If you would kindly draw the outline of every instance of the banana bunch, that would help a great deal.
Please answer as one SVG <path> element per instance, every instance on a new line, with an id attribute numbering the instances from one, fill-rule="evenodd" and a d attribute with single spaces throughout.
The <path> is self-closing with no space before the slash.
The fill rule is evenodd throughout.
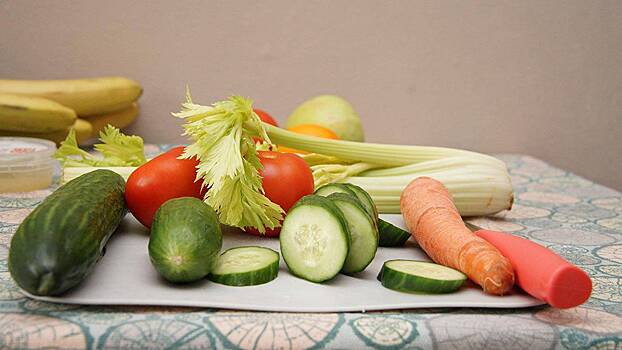
<path id="1" fill-rule="evenodd" d="M 142 87 L 135 81 L 121 77 L 102 77 L 102 78 L 68 80 L 0 80 L 0 136 L 22 136 L 48 139 L 58 143 L 64 140 L 71 128 L 75 129 L 78 142 L 83 143 L 98 136 L 100 131 L 109 124 L 121 129 L 132 123 L 139 113 L 137 101 L 142 92 Z"/>

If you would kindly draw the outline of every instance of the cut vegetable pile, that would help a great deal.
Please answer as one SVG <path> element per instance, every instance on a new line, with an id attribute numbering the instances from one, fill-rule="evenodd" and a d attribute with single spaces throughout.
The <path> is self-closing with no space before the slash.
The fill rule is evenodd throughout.
<path id="1" fill-rule="evenodd" d="M 111 126 L 104 129 L 95 148 L 101 155 L 95 156 L 79 148 L 72 130 L 55 155 L 64 166 L 64 185 L 42 203 L 22 224 L 14 236 L 9 257 L 9 270 L 20 286 L 31 293 L 41 295 L 60 294 L 80 283 L 90 272 L 127 207 L 142 224 L 150 228 L 148 251 L 153 267 L 169 282 L 184 283 L 205 279 L 222 285 L 236 287 L 266 284 L 277 278 L 281 254 L 291 275 L 319 284 L 341 275 L 355 276 L 369 267 L 381 247 L 403 247 L 411 235 L 434 262 L 407 260 L 386 260 L 377 278 L 384 287 L 400 292 L 417 293 L 447 293 L 457 291 L 468 277 L 490 294 L 504 295 L 513 287 L 515 278 L 512 263 L 491 244 L 466 229 L 461 216 L 491 214 L 511 208 L 513 196 L 511 182 L 504 163 L 490 156 L 463 150 L 437 147 L 388 145 L 348 141 L 338 138 L 363 140 L 362 130 L 347 128 L 348 123 L 360 126 L 360 121 L 350 105 L 338 98 L 327 96 L 310 101 L 296 111 L 291 130 L 281 129 L 268 113 L 253 109 L 251 100 L 236 96 L 207 106 L 194 103 L 188 92 L 186 101 L 174 116 L 184 120 L 184 129 L 191 142 L 188 146 L 175 148 L 149 161 L 145 157 L 141 137 L 124 135 Z M 223 239 L 220 224 L 236 227 L 255 235 L 278 236 L 281 253 L 260 246 L 235 247 L 220 254 Z M 382 219 L 378 213 L 402 213 L 408 232 Z M 341 121 L 313 113 L 328 111 L 348 111 Z M 60 200 L 73 202 L 73 210 L 62 211 L 58 208 Z M 304 124 L 315 119 L 322 125 Z M 83 190 L 88 189 L 88 199 L 83 198 Z M 279 149 L 300 154 L 283 154 Z M 338 132 L 325 129 L 333 125 Z M 68 232 L 76 224 L 77 231 Z"/>

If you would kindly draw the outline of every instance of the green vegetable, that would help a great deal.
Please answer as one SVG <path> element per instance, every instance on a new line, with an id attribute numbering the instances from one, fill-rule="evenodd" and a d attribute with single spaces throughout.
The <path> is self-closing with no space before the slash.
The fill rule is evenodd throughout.
<path id="1" fill-rule="evenodd" d="M 286 125 L 287 129 L 301 124 L 313 124 L 325 127 L 336 133 L 340 139 L 360 142 L 364 141 L 364 133 L 359 116 L 349 102 L 339 96 L 331 95 L 321 95 L 308 100 L 304 102 L 294 110 L 287 120 Z"/>
<path id="2" fill-rule="evenodd" d="M 346 274 L 353 274 L 364 270 L 371 262 L 375 256 L 378 245 L 378 233 L 376 224 L 365 209 L 356 198 L 344 193 L 333 193 L 326 198 L 330 200 L 336 205 L 343 214 L 347 223 L 351 238 L 351 243 L 348 255 L 344 265 L 341 271 Z"/>
<path id="3" fill-rule="evenodd" d="M 421 176 L 427 176 L 442 182 L 452 195 L 454 201 L 461 215 L 466 216 L 489 215 L 512 207 L 513 199 L 513 190 L 510 178 L 505 168 L 497 167 L 490 164 L 481 164 L 477 158 L 461 157 L 457 157 L 425 162 L 401 167 L 366 171 L 358 176 L 346 178 L 344 181 L 360 186 L 370 194 L 379 211 L 383 213 L 400 213 L 400 198 L 403 190 L 414 179 Z"/>
<path id="4" fill-rule="evenodd" d="M 220 224 L 214 210 L 197 198 L 191 197 L 183 197 L 169 200 L 158 209 L 153 220 L 148 248 L 151 261 L 156 270 L 167 280 L 176 283 L 192 282 L 204 278 L 209 274 L 222 246 L 222 236 Z"/>
<path id="5" fill-rule="evenodd" d="M 382 285 L 390 289 L 406 292 L 437 293 L 447 293 L 455 291 L 460 288 L 465 281 L 467 277 L 461 272 L 448 267 L 428 262 L 411 260 L 390 260 L 385 262 L 378 277 Z"/>
<path id="6" fill-rule="evenodd" d="M 100 157 L 79 148 L 76 140 L 75 131 L 72 129 L 65 140 L 61 144 L 60 148 L 55 152 L 54 157 L 62 163 L 63 167 L 63 172 L 61 178 L 61 183 L 66 183 L 82 175 L 98 169 L 105 169 L 113 171 L 119 174 L 126 180 L 135 169 L 146 162 L 143 141 L 141 137 L 124 135 L 115 127 L 108 125 L 100 133 L 100 140 L 102 143 L 94 145 L 95 150 L 100 151 L 101 155 Z"/>
<path id="7" fill-rule="evenodd" d="M 462 156 L 477 160 L 477 164 L 485 164 L 505 169 L 505 164 L 500 160 L 491 156 L 465 150 L 439 147 L 382 144 L 329 139 L 310 136 L 293 132 L 264 123 L 261 125 L 270 138 L 271 142 L 288 147 L 299 149 L 324 155 L 336 157 L 348 163 L 364 162 L 386 167 L 393 167 L 420 163 L 426 161 Z"/>
<path id="8" fill-rule="evenodd" d="M 378 219 L 379 239 L 379 246 L 384 247 L 392 247 L 403 246 L 410 237 L 410 233 L 382 219 Z"/>
<path id="9" fill-rule="evenodd" d="M 322 282 L 330 279 L 337 275 L 344 265 L 350 249 L 351 239 L 346 219 L 340 209 L 329 199 L 315 195 L 310 195 L 302 198 L 291 208 L 283 223 L 279 237 L 281 253 L 290 272 L 296 276 L 314 282 Z"/>
<path id="10" fill-rule="evenodd" d="M 195 105 L 188 95 L 181 112 L 173 115 L 186 120 L 185 132 L 193 141 L 184 154 L 188 158 L 195 156 L 199 159 L 198 177 L 211 187 L 204 200 L 217 211 L 220 221 L 228 225 L 240 227 L 257 227 L 260 232 L 279 226 L 279 221 L 284 213 L 279 207 L 264 196 L 259 175 L 260 164 L 252 137 L 260 137 L 267 142 L 316 153 L 305 158 L 313 166 L 315 187 L 331 182 L 349 182 L 361 187 L 370 194 L 379 212 L 392 213 L 399 212 L 399 196 L 407 184 L 418 176 L 430 176 L 442 182 L 451 192 L 462 215 L 485 215 L 511 208 L 513 196 L 511 183 L 505 164 L 496 158 L 479 153 L 456 149 L 437 147 L 388 145 L 319 138 L 292 132 L 263 123 L 252 110 L 250 101 L 240 97 L 232 97 L 228 100 L 215 103 L 211 106 Z"/>
<path id="11" fill-rule="evenodd" d="M 437 147 L 393 145 L 355 142 L 311 137 L 264 124 L 263 126 L 273 142 L 288 147 L 316 153 L 329 157 L 327 164 L 322 164 L 321 157 L 310 157 L 316 187 L 333 182 L 347 182 L 360 186 L 371 195 L 380 213 L 399 213 L 399 198 L 402 191 L 410 181 L 419 176 L 429 176 L 442 182 L 453 195 L 460 213 L 467 216 L 492 214 L 506 209 L 510 209 L 513 201 L 513 192 L 510 178 L 504 163 L 496 158 L 479 153 L 456 149 Z M 341 159 L 341 165 L 335 162 L 334 157 Z"/>
<path id="12" fill-rule="evenodd" d="M 368 169 L 354 176 L 352 171 L 345 172 L 338 174 L 333 172 L 327 179 L 327 173 L 320 170 L 324 167 L 334 167 L 334 164 L 312 166 L 316 186 L 321 186 L 327 181 L 339 181 L 351 183 L 364 189 L 372 198 L 378 211 L 384 213 L 400 213 L 399 202 L 402 191 L 411 181 L 420 176 L 427 176 L 441 181 L 452 194 L 457 207 L 463 216 L 487 215 L 511 208 L 513 200 L 513 192 L 510 178 L 505 167 L 499 167 L 492 163 L 483 163 L 476 157 L 470 157 L 460 156 L 422 162 L 410 165 L 377 169 Z M 346 164 L 341 166 L 352 170 L 360 163 L 350 165 Z"/>
<path id="13" fill-rule="evenodd" d="M 208 278 L 217 283 L 233 286 L 247 286 L 263 284 L 271 281 L 277 277 L 279 268 L 279 253 L 271 249 L 257 246 L 249 246 L 245 247 L 238 247 L 227 250 L 218 257 L 211 273 Z"/>
<path id="14" fill-rule="evenodd" d="M 282 209 L 263 195 L 262 182 L 259 173 L 261 166 L 252 136 L 260 137 L 270 144 L 269 138 L 263 129 L 260 119 L 253 110 L 251 101 L 238 96 L 206 106 L 194 104 L 188 92 L 186 103 L 182 104 L 182 111 L 172 115 L 186 120 L 185 132 L 194 142 L 186 148 L 183 157 L 188 158 L 196 157 L 199 161 L 197 175 L 210 189 L 205 196 L 205 202 L 215 209 L 222 223 L 238 227 L 254 227 L 263 233 L 266 228 L 274 228 L 279 226 L 284 213 Z"/>
<path id="15" fill-rule="evenodd" d="M 18 228 L 12 239 L 8 259 L 9 270 L 13 278 L 21 288 L 32 294 L 39 295 L 59 295 L 82 282 L 94 268 L 95 264 L 101 257 L 108 240 L 118 226 L 126 212 L 123 195 L 125 183 L 121 176 L 107 170 L 96 170 L 69 182 L 58 189 L 48 197 L 28 215 Z"/>
<path id="16" fill-rule="evenodd" d="M 130 136 L 122 134 L 118 129 L 108 124 L 100 134 L 100 140 L 102 143 L 94 145 L 95 150 L 99 151 L 103 157 L 98 157 L 79 148 L 75 135 L 75 130 L 72 129 L 57 151 L 55 152 L 54 157 L 62 163 L 63 167 L 125 167 L 129 166 L 134 167 L 140 166 L 146 162 L 143 141 L 139 136 Z"/>

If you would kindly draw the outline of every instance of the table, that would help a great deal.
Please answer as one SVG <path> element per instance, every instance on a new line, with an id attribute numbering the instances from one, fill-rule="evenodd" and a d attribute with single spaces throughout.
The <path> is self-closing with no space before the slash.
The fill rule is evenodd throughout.
<path id="1" fill-rule="evenodd" d="M 531 239 L 556 251 L 588 272 L 594 281 L 593 294 L 586 304 L 572 309 L 560 310 L 545 307 L 511 310 L 473 309 L 423 309 L 367 313 L 314 314 L 262 313 L 205 309 L 150 307 L 104 307 L 51 304 L 28 299 L 22 295 L 10 277 L 6 261 L 11 237 L 21 220 L 52 190 L 0 195 L 0 348 L 148 348 L 265 348 L 298 349 L 303 348 L 394 349 L 435 348 L 442 349 L 529 349 L 552 348 L 583 349 L 622 349 L 622 194 L 528 156 L 500 155 L 509 167 L 515 189 L 516 201 L 513 209 L 488 218 L 476 218 L 469 220 L 480 227 L 506 231 Z M 148 150 L 154 154 L 165 147 L 148 146 Z"/>

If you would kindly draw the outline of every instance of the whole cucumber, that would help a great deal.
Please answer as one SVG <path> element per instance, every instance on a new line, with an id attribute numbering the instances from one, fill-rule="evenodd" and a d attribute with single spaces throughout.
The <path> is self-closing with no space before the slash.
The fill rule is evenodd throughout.
<path id="1" fill-rule="evenodd" d="M 94 268 L 96 262 L 101 258 L 106 243 L 118 226 L 126 213 L 124 198 L 125 182 L 121 176 L 109 170 L 97 170 L 81 176 L 62 186 L 49 196 L 27 216 L 18 228 L 11 241 L 8 260 L 10 274 L 20 287 L 32 294 L 45 296 L 61 294 L 82 282 Z"/>
<path id="2" fill-rule="evenodd" d="M 206 277 L 210 272 L 222 246 L 222 234 L 217 215 L 213 209 L 202 201 L 193 197 L 184 197 L 169 200 L 162 205 L 156 212 L 151 228 L 151 234 L 148 247 L 151 261 L 156 270 L 168 281 L 176 283 L 183 283 L 195 281 Z"/>

